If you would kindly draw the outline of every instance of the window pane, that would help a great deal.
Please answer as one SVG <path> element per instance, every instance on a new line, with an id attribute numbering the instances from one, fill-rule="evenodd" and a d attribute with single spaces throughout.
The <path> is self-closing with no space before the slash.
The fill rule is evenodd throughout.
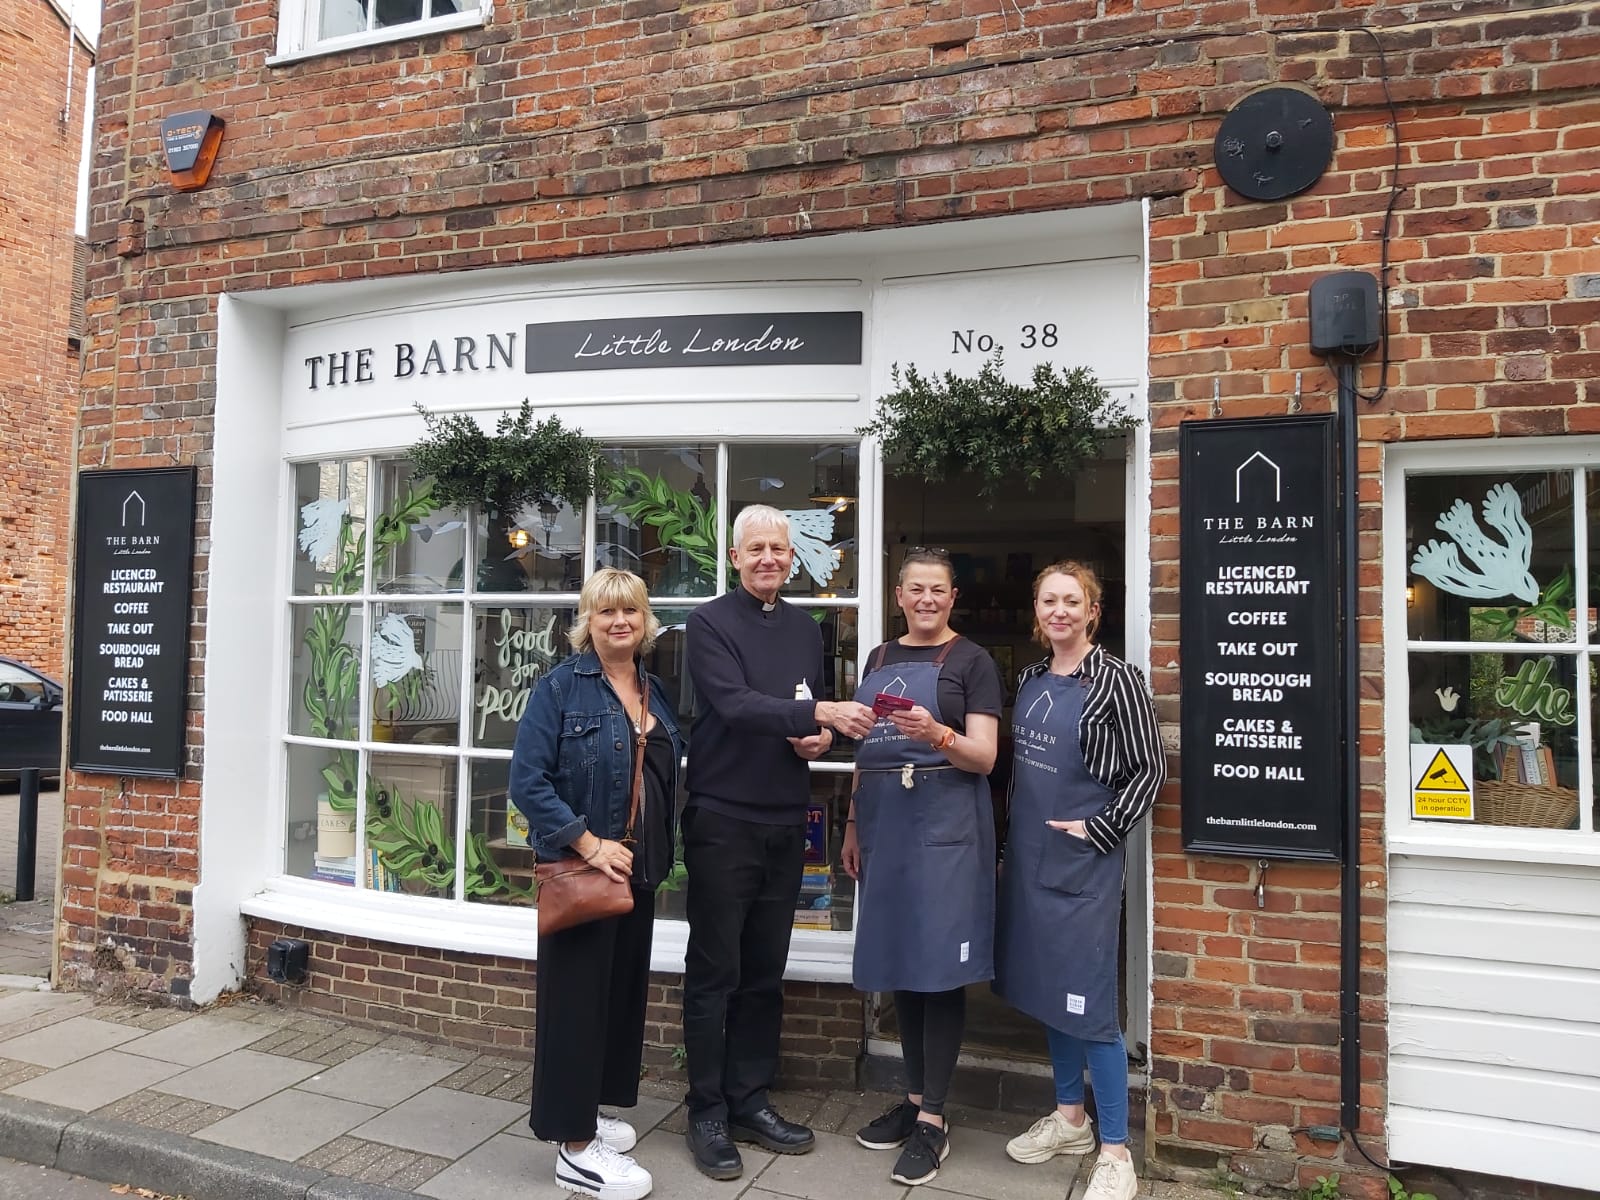
<path id="1" fill-rule="evenodd" d="M 1408 566 L 1408 634 L 1413 639 L 1429 640 L 1570 643 L 1575 639 L 1572 471 L 1414 476 L 1407 483 Z"/>
<path id="2" fill-rule="evenodd" d="M 1473 748 L 1474 821 L 1480 824 L 1559 828 L 1575 828 L 1577 813 L 1578 752 L 1575 657 L 1568 655 L 1522 655 L 1413 652 L 1410 656 L 1410 741 L 1421 745 L 1470 744 Z"/>
<path id="3" fill-rule="evenodd" d="M 712 596 L 715 591 L 717 568 L 716 446 L 688 445 L 661 449 L 632 448 L 607 451 L 617 474 L 617 485 L 597 508 L 596 565 L 620 567 L 641 574 L 652 596 Z"/>
<path id="4" fill-rule="evenodd" d="M 566 505 L 545 504 L 528 506 L 516 513 L 479 513 L 476 525 L 477 566 L 476 579 L 478 590 L 495 593 L 550 592 L 577 593 L 582 583 L 583 512 Z"/>
<path id="5" fill-rule="evenodd" d="M 510 762 L 505 760 L 471 762 L 470 766 L 472 792 L 469 842 L 466 859 L 466 895 L 469 900 L 531 906 L 535 856 L 527 844 L 528 832 L 524 818 L 507 800 Z"/>
<path id="6" fill-rule="evenodd" d="M 681 730 L 687 735 L 693 715 L 693 691 L 685 655 L 686 627 L 692 608 L 665 608 L 652 601 L 652 610 L 661 624 L 661 631 L 645 665 L 650 672 L 660 678 L 669 697 L 673 701 L 675 714 Z"/>
<path id="7" fill-rule="evenodd" d="M 293 592 L 297 595 L 351 594 L 361 591 L 365 549 L 364 543 L 367 467 L 365 459 L 300 464 L 294 468 L 296 527 L 296 548 L 293 571 Z"/>
<path id="8" fill-rule="evenodd" d="M 376 0 L 374 28 L 382 28 L 417 21 L 423 16 L 423 0 Z"/>
<path id="9" fill-rule="evenodd" d="M 374 605 L 369 699 L 373 741 L 454 746 L 459 739 L 462 606 L 420 602 L 393 602 Z"/>
<path id="10" fill-rule="evenodd" d="M 485 606 L 474 609 L 474 707 L 471 742 L 474 746 L 510 750 L 514 745 L 517 727 L 534 688 L 547 670 L 571 653 L 567 635 L 576 615 L 575 607 Z"/>
<path id="11" fill-rule="evenodd" d="M 783 589 L 788 596 L 854 596 L 857 588 L 856 511 L 859 448 L 854 444 L 792 444 L 741 444 L 730 448 L 729 505 L 730 519 L 749 504 L 766 504 L 784 511 L 790 518 L 797 571 Z"/>
<path id="12" fill-rule="evenodd" d="M 820 625 L 823 637 L 826 699 L 849 699 L 854 697 L 857 686 L 858 614 L 855 608 L 827 608 L 818 607 L 804 609 Z M 836 739 L 834 746 L 824 758 L 829 761 L 853 761 L 856 744 Z"/>
<path id="13" fill-rule="evenodd" d="M 372 888 L 448 898 L 453 895 L 456 856 L 454 835 L 457 780 L 456 759 L 392 754 L 373 754 L 367 788 L 366 837 Z"/>
<path id="14" fill-rule="evenodd" d="M 298 735 L 350 740 L 356 739 L 363 635 L 363 618 L 360 605 L 352 602 L 293 606 L 291 635 L 293 650 L 289 695 L 290 711 L 289 731 Z"/>
<path id="15" fill-rule="evenodd" d="M 366 0 L 322 0 L 319 28 L 319 38 L 326 39 L 361 32 L 367 28 Z"/>
<path id="16" fill-rule="evenodd" d="M 462 512 L 452 508 L 438 508 L 428 496 L 428 482 L 415 479 L 409 462 L 388 462 L 379 465 L 379 513 L 375 521 L 374 567 L 375 591 L 391 593 L 443 593 L 463 591 L 466 524 Z"/>
<path id="17" fill-rule="evenodd" d="M 286 827 L 286 861 L 283 867 L 288 875 L 353 886 L 356 866 L 355 803 L 357 751 L 292 745 L 287 747 Z"/>

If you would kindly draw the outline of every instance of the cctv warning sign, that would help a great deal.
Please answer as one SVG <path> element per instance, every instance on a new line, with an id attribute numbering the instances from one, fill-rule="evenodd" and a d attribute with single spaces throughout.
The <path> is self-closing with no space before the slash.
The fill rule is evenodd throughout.
<path id="1" fill-rule="evenodd" d="M 1421 819 L 1471 821 L 1474 817 L 1472 782 L 1472 747 L 1468 745 L 1438 745 L 1414 744 L 1410 745 L 1412 816 Z"/>

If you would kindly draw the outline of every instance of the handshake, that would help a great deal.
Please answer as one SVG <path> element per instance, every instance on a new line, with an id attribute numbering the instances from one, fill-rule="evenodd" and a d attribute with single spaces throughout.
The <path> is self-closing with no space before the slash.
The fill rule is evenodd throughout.
<path id="1" fill-rule="evenodd" d="M 856 701 L 821 701 L 815 705 L 815 717 L 819 725 L 830 728 L 843 735 L 856 739 L 864 738 L 872 729 L 877 719 L 873 709 Z"/>

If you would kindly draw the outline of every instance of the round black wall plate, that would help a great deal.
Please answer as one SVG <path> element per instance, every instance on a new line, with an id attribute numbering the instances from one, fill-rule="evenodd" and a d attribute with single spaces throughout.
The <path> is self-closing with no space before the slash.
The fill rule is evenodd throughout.
<path id="1" fill-rule="evenodd" d="M 1294 88 L 1277 87 L 1260 90 L 1241 100 L 1225 117 L 1214 140 L 1214 159 L 1225 182 L 1238 194 L 1253 200 L 1279 200 L 1298 194 L 1313 185 L 1327 169 L 1333 149 L 1333 124 L 1330 114 L 1312 95 Z"/>

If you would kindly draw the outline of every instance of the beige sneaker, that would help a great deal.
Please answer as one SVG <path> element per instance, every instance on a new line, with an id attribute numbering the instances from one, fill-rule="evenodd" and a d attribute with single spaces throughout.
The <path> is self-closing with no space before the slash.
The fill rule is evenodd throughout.
<path id="1" fill-rule="evenodd" d="M 1084 1194 L 1084 1200 L 1135 1200 L 1138 1189 L 1136 1174 L 1131 1162 L 1103 1154 L 1096 1162 L 1089 1184 Z"/>
<path id="2" fill-rule="evenodd" d="M 1030 1164 L 1042 1163 L 1060 1154 L 1084 1154 L 1095 1148 L 1095 1137 L 1090 1123 L 1086 1118 L 1082 1125 L 1073 1125 L 1057 1110 L 1053 1110 L 1033 1124 L 1028 1130 L 1010 1140 L 1005 1147 L 1008 1156 L 1019 1163 Z"/>

